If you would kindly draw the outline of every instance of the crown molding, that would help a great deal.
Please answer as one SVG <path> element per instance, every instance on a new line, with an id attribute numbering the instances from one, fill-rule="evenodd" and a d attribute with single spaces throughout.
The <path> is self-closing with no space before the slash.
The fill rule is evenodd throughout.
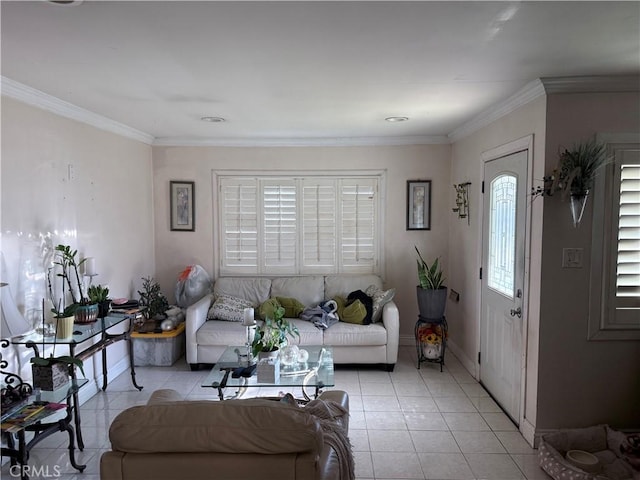
<path id="1" fill-rule="evenodd" d="M 547 77 L 540 78 L 531 82 L 509 98 L 491 107 L 451 132 L 448 136 L 451 143 L 455 142 L 492 123 L 528 103 L 543 95 L 563 93 L 602 93 L 625 92 L 640 92 L 640 75 L 604 75 L 602 76 Z"/>
<path id="2" fill-rule="evenodd" d="M 510 113 L 541 96 L 545 95 L 544 85 L 539 79 L 530 82 L 518 92 L 505 100 L 496 104 L 454 130 L 448 136 L 451 144 L 466 137 L 478 130 L 496 121 L 500 118 Z"/>
<path id="3" fill-rule="evenodd" d="M 565 77 L 544 77 L 540 79 L 547 94 L 566 93 L 588 93 L 627 92 L 636 92 L 640 91 L 640 76 L 636 75 L 620 75 L 618 76 L 587 76 Z"/>
<path id="4" fill-rule="evenodd" d="M 82 108 L 33 88 L 10 79 L 4 76 L 0 76 L 1 90 L 2 95 L 15 99 L 24 103 L 82 123 L 87 124 L 102 130 L 151 145 L 154 139 L 152 135 L 140 131 L 121 123 Z"/>
<path id="5" fill-rule="evenodd" d="M 227 147 L 325 147 L 348 146 L 386 146 L 409 145 L 444 144 L 451 143 L 445 135 L 440 136 L 412 136 L 390 137 L 375 137 L 315 138 L 311 137 L 307 138 L 204 138 L 182 137 L 165 137 L 157 138 L 153 141 L 152 146 L 193 146 L 206 147 L 210 146 Z"/>

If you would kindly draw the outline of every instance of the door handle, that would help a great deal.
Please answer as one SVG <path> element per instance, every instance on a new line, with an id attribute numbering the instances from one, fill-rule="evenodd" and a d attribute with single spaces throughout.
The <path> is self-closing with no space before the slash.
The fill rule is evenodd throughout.
<path id="1" fill-rule="evenodd" d="M 516 308 L 518 309 L 511 309 L 510 311 L 510 315 L 512 316 L 516 316 L 519 318 L 523 317 L 522 316 L 522 311 L 521 307 Z"/>

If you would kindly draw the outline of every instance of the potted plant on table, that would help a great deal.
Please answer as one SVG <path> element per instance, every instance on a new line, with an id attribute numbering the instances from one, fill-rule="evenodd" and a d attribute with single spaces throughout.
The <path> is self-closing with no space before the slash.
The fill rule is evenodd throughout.
<path id="1" fill-rule="evenodd" d="M 280 348 L 286 346 L 288 342 L 287 335 L 294 335 L 299 337 L 299 333 L 297 327 L 284 318 L 285 310 L 282 306 L 276 306 L 271 315 L 267 315 L 262 326 L 256 329 L 252 345 L 252 352 L 254 356 L 260 356 L 261 353 L 274 355 L 278 354 Z"/>
<path id="2" fill-rule="evenodd" d="M 445 279 L 437 257 L 431 265 L 424 260 L 416 246 L 414 246 L 418 256 L 417 262 L 419 283 L 417 287 L 417 297 L 420 317 L 427 319 L 441 319 L 444 315 L 446 304 L 447 292 L 447 288 L 444 284 Z"/>
<path id="3" fill-rule="evenodd" d="M 166 297 L 162 294 L 159 283 L 155 281 L 152 277 L 142 277 L 143 287 L 138 293 L 140 297 L 140 305 L 146 307 L 146 309 L 143 313 L 146 319 L 159 320 L 166 318 L 165 313 L 169 307 Z"/>
<path id="4" fill-rule="evenodd" d="M 105 286 L 99 285 L 90 286 L 87 293 L 90 301 L 98 305 L 98 317 L 103 318 L 108 314 L 110 307 L 111 303 L 111 299 L 108 298 L 109 292 L 109 288 Z"/>
<path id="5" fill-rule="evenodd" d="M 63 340 L 72 336 L 73 330 L 73 315 L 68 315 L 63 311 L 53 309 L 57 323 L 56 334 L 54 340 L 52 353 L 47 357 L 35 356 L 31 358 L 33 382 L 34 388 L 39 388 L 46 391 L 52 391 L 64 385 L 68 382 L 70 372 L 70 368 L 79 367 L 84 377 L 83 362 L 81 359 L 67 355 L 55 357 L 55 353 L 56 341 L 59 339 Z M 44 303 L 43 299 L 43 309 L 42 317 L 43 328 L 45 322 Z M 44 335 L 43 337 L 42 352 L 44 352 Z"/>
<path id="6" fill-rule="evenodd" d="M 64 312 L 75 314 L 75 323 L 92 323 L 97 319 L 98 313 L 98 306 L 85 296 L 83 286 L 79 272 L 79 267 L 84 263 L 86 259 L 76 260 L 77 250 L 72 250 L 70 246 L 60 244 L 55 247 L 55 256 L 54 265 L 60 266 L 60 271 L 55 275 L 61 278 L 62 282 L 62 304 L 66 305 L 66 293 L 67 287 L 71 300 L 71 304 L 66 306 Z M 52 291 L 50 279 L 49 280 L 50 297 L 52 297 Z M 52 300 L 55 309 L 56 303 Z"/>

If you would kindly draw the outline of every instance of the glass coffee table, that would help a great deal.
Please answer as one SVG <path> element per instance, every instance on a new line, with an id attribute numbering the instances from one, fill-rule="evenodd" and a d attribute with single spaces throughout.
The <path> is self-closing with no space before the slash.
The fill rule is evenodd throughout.
<path id="1" fill-rule="evenodd" d="M 228 346 L 203 382 L 201 387 L 209 387 L 217 389 L 220 400 L 224 400 L 224 388 L 237 388 L 237 392 L 232 398 L 240 398 L 249 387 L 301 387 L 305 402 L 311 400 L 311 396 L 307 393 L 307 389 L 314 388 L 313 399 L 321 393 L 321 388 L 334 386 L 334 367 L 332 346 L 299 346 L 308 352 L 308 360 L 304 362 L 297 362 L 290 365 L 284 365 L 280 362 L 280 376 L 276 382 L 259 382 L 255 370 L 252 376 L 234 378 L 233 373 L 238 367 L 247 367 L 246 346 Z"/>

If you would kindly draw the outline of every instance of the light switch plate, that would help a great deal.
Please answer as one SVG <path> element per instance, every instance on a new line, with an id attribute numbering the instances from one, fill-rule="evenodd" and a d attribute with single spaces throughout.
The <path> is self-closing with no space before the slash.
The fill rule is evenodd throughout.
<path id="1" fill-rule="evenodd" d="M 563 248 L 562 263 L 562 268 L 583 268 L 583 248 Z"/>

